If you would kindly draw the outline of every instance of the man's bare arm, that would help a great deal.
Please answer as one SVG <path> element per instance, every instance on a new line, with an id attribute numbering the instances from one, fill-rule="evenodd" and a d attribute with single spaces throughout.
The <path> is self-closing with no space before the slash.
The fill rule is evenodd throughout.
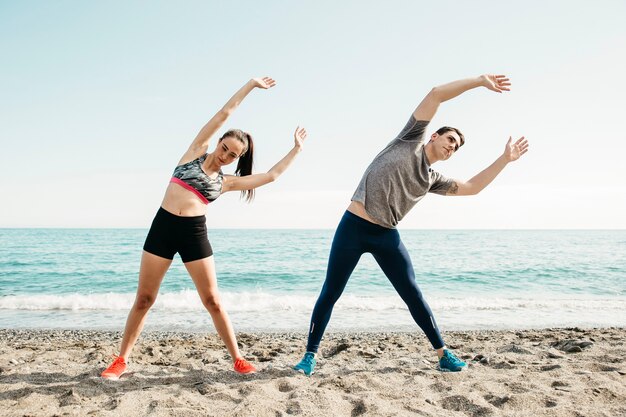
<path id="1" fill-rule="evenodd" d="M 485 74 L 478 77 L 454 81 L 440 86 L 434 87 L 426 96 L 414 111 L 413 115 L 416 120 L 430 121 L 434 116 L 440 104 L 458 96 L 468 90 L 480 87 L 485 87 L 493 91 L 500 93 L 504 91 L 510 91 L 510 80 L 504 75 L 489 75 Z"/>
<path id="2" fill-rule="evenodd" d="M 489 185 L 506 166 L 509 163 L 515 161 L 528 151 L 528 142 L 523 136 L 513 144 L 511 136 L 506 145 L 504 153 L 489 166 L 466 182 L 455 180 L 445 195 L 452 196 L 474 195 L 477 194 Z"/>

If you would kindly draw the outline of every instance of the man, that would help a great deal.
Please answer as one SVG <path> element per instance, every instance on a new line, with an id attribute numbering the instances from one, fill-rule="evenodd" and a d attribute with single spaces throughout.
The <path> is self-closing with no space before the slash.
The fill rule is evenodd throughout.
<path id="1" fill-rule="evenodd" d="M 433 88 L 420 103 L 399 135 L 382 150 L 366 170 L 336 231 L 332 245 L 325 282 L 313 311 L 309 331 L 307 349 L 303 359 L 293 368 L 307 375 L 312 375 L 316 363 L 315 356 L 335 303 L 339 298 L 351 274 L 363 253 L 370 252 L 403 300 L 407 305 L 412 316 L 428 338 L 439 358 L 438 370 L 456 372 L 465 369 L 467 365 L 446 348 L 430 309 L 416 284 L 414 271 L 407 251 L 400 239 L 396 225 L 427 192 L 451 196 L 476 194 L 486 187 L 504 168 L 507 164 L 520 158 L 528 149 L 528 143 L 523 137 L 513 143 L 510 137 L 503 153 L 494 163 L 466 182 L 447 178 L 432 169 L 434 163 L 449 159 L 465 142 L 463 134 L 456 128 L 442 127 L 430 136 L 429 142 L 424 145 L 424 131 L 436 112 L 440 104 L 474 88 L 485 87 L 497 93 L 510 90 L 510 81 L 505 75 L 483 75 L 475 78 L 456 81 Z"/>

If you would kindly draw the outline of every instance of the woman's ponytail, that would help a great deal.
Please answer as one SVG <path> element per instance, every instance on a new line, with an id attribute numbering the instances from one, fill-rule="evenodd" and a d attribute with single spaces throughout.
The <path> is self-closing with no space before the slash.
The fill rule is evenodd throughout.
<path id="1" fill-rule="evenodd" d="M 230 129 L 218 140 L 220 141 L 228 137 L 232 137 L 244 144 L 244 151 L 239 158 L 235 172 L 235 175 L 240 176 L 252 175 L 253 161 L 253 140 L 250 134 L 239 129 Z M 254 189 L 249 190 L 242 190 L 240 196 L 250 203 L 254 197 Z"/>
<path id="2" fill-rule="evenodd" d="M 253 162 L 253 153 L 254 151 L 253 140 L 250 134 L 242 131 L 246 143 L 247 141 L 247 149 L 239 158 L 235 172 L 236 175 L 241 176 L 246 176 L 252 174 Z M 247 202 L 251 202 L 254 198 L 254 188 L 249 190 L 241 190 L 241 197 L 245 199 Z"/>

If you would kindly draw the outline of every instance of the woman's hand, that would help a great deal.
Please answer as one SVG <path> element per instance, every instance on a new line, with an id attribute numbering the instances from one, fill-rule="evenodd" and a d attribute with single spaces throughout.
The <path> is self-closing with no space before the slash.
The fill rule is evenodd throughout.
<path id="1" fill-rule="evenodd" d="M 254 86 L 260 88 L 264 89 L 268 89 L 275 86 L 276 84 L 275 80 L 269 77 L 263 77 L 261 78 L 254 78 L 251 80 Z"/>
<path id="2" fill-rule="evenodd" d="M 295 131 L 294 134 L 294 140 L 295 142 L 294 147 L 300 150 L 303 146 L 303 143 L 307 136 L 307 133 L 305 129 L 298 126 Z"/>
<path id="3" fill-rule="evenodd" d="M 298 126 L 294 134 L 295 146 L 287 154 L 266 173 L 249 175 L 243 177 L 226 175 L 225 178 L 222 192 L 229 191 L 252 190 L 274 181 L 288 168 L 299 153 L 302 148 L 303 142 L 307 136 L 306 130 Z"/>
<path id="4" fill-rule="evenodd" d="M 505 147 L 503 155 L 507 162 L 515 161 L 528 151 L 528 141 L 523 137 L 519 138 L 515 143 L 512 143 L 512 137 L 510 137 Z"/>
<path id="5" fill-rule="evenodd" d="M 509 79 L 504 75 L 494 75 L 486 74 L 481 76 L 482 85 L 487 88 L 493 91 L 500 93 L 504 91 L 510 91 L 511 84 Z"/>

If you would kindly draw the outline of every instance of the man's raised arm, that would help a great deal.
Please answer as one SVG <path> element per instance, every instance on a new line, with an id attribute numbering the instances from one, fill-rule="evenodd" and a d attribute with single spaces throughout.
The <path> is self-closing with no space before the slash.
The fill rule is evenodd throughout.
<path id="1" fill-rule="evenodd" d="M 484 87 L 496 92 L 501 93 L 504 91 L 510 91 L 510 80 L 504 75 L 490 75 L 486 74 L 478 77 L 454 81 L 443 85 L 432 88 L 413 113 L 414 118 L 417 120 L 430 121 L 434 116 L 440 104 L 446 101 L 456 97 L 464 92 L 477 87 Z"/>

